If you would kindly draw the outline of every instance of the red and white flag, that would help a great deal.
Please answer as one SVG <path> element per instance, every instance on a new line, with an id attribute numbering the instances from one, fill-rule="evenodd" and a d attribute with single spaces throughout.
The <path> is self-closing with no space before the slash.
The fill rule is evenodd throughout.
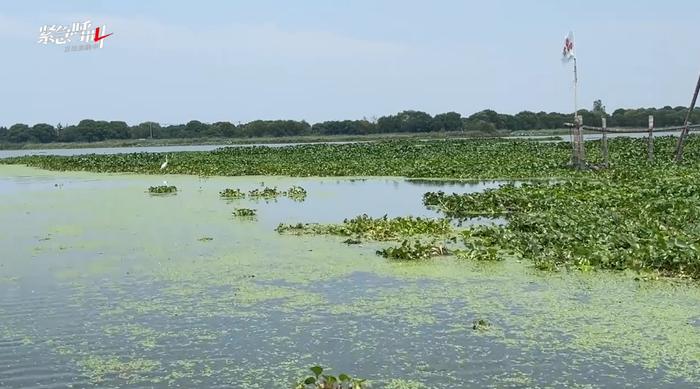
<path id="1" fill-rule="evenodd" d="M 563 55 L 562 60 L 564 61 L 568 61 L 574 58 L 575 58 L 574 49 L 574 37 L 573 32 L 569 32 L 569 33 L 565 38 L 565 40 L 563 50 Z"/>

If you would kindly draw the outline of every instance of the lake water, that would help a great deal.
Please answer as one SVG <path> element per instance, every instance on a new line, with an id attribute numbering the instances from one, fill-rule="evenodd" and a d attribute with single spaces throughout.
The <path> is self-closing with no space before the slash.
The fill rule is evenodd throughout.
<path id="1" fill-rule="evenodd" d="M 18 157 L 32 155 L 57 155 L 64 156 L 94 154 L 116 154 L 139 153 L 145 152 L 152 153 L 164 153 L 193 151 L 210 151 L 224 147 L 252 147 L 256 146 L 277 147 L 286 147 L 304 144 L 336 144 L 359 143 L 357 142 L 315 142 L 311 143 L 270 143 L 250 144 L 208 145 L 175 145 L 171 146 L 119 147 L 77 148 L 55 149 L 37 149 L 31 150 L 27 149 L 15 150 L 0 150 L 0 158 Z"/>
<path id="2" fill-rule="evenodd" d="M 496 263 L 477 263 L 444 258 L 418 263 L 392 263 L 374 254 L 391 243 L 367 243 L 348 247 L 339 237 L 279 235 L 273 230 L 278 223 L 337 222 L 364 213 L 374 216 L 435 216 L 420 204 L 423 192 L 436 190 L 463 193 L 497 187 L 500 183 L 410 182 L 398 178 L 344 179 L 331 178 L 150 176 L 122 174 L 63 173 L 0 164 L 0 388 L 91 387 L 187 387 L 288 388 L 310 366 L 318 364 L 373 380 L 375 388 L 535 387 L 614 387 L 627 385 L 653 387 L 696 387 L 700 381 L 700 289 L 695 284 L 667 281 L 637 281 L 629 273 L 542 273 L 514 259 Z M 223 201 L 217 193 L 227 187 L 251 190 L 263 184 L 283 189 L 300 184 L 310 193 L 305 201 Z M 150 196 L 145 189 L 166 181 L 180 190 L 174 196 Z M 236 206 L 258 209 L 256 219 L 236 219 L 230 214 Z M 487 330 L 473 330 L 472 323 L 481 318 L 492 324 Z"/>

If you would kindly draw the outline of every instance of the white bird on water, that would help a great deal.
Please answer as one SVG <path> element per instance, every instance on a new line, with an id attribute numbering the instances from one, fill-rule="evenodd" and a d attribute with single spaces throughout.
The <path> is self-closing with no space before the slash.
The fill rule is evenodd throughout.
<path id="1" fill-rule="evenodd" d="M 168 165 L 168 157 L 166 154 L 166 159 L 164 163 L 160 166 L 160 170 L 164 170 Z"/>

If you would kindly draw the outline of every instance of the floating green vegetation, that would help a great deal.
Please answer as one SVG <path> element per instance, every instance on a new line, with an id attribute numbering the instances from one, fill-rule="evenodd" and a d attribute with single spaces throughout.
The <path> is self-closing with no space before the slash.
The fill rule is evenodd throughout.
<path id="1" fill-rule="evenodd" d="M 646 174 L 639 172 L 640 179 L 615 175 L 614 179 L 599 181 L 578 181 L 525 184 L 518 187 L 510 185 L 480 193 L 462 195 L 438 193 L 427 193 L 424 197 L 424 204 L 436 207 L 450 217 L 464 218 L 476 215 L 503 215 L 509 222 L 503 226 L 484 226 L 462 232 L 465 243 L 472 246 L 507 251 L 518 257 L 532 260 L 539 269 L 554 270 L 564 267 L 583 270 L 604 269 L 651 271 L 674 276 L 700 278 L 700 212 L 700 185 L 696 176 L 666 176 L 659 174 Z"/>
<path id="2" fill-rule="evenodd" d="M 354 378 L 346 374 L 341 374 L 337 376 L 323 374 L 324 369 L 320 366 L 314 366 L 310 368 L 313 375 L 308 376 L 301 380 L 296 384 L 295 389 L 362 389 L 367 388 L 366 380 Z"/>
<path id="3" fill-rule="evenodd" d="M 177 192 L 177 187 L 175 186 L 162 185 L 160 186 L 152 186 L 148 188 L 148 192 L 152 194 L 173 194 Z"/>
<path id="4" fill-rule="evenodd" d="M 46 294 L 44 308 L 33 299 L 24 301 L 33 308 L 11 313 L 11 307 L 0 308 L 0 328 L 11 325 L 17 337 L 33 339 L 36 347 L 14 347 L 19 352 L 45 352 L 56 364 L 56 371 L 73 378 L 75 365 L 60 365 L 98 355 L 106 361 L 116 356 L 121 364 L 140 357 L 161 363 L 153 372 L 131 374 L 135 386 L 163 386 L 198 387 L 229 385 L 249 388 L 293 385 L 301 369 L 323 359 L 339 366 L 358 356 L 357 368 L 379 388 L 511 387 L 615 385 L 631 375 L 660 386 L 697 386 L 700 326 L 697 311 L 700 289 L 692 282 L 666 280 L 637 282 L 632 274 L 616 272 L 541 274 L 528 268 L 529 261 L 476 262 L 447 257 L 438 260 L 406 262 L 382 260 L 374 257 L 375 243 L 348 248 L 337 239 L 277 236 L 263 226 L 229 222 L 225 204 L 215 198 L 221 186 L 212 186 L 214 198 L 181 192 L 195 200 L 205 197 L 211 201 L 201 208 L 182 209 L 173 228 L 163 228 L 162 211 L 178 210 L 176 202 L 157 202 L 158 207 L 148 207 L 149 197 L 133 193 L 128 204 L 116 201 L 133 191 L 129 185 L 105 185 L 97 197 L 91 188 L 76 188 L 71 196 L 46 196 L 47 192 L 21 193 L 16 202 L 48 200 L 46 212 L 38 216 L 24 244 L 6 245 L 13 257 L 21 258 L 23 250 L 36 244 L 37 231 L 52 231 L 56 219 L 109 238 L 95 242 L 102 251 L 112 251 L 121 265 L 107 273 L 57 280 L 56 293 Z M 34 278 L 37 263 L 57 270 L 78 269 L 95 259 L 91 248 L 79 259 L 70 251 L 51 253 L 30 261 L 15 261 L 12 269 L 3 257 L 3 274 Z M 90 333 L 115 325 L 128 327 L 113 336 L 82 336 L 70 327 L 71 320 L 57 320 L 54 326 L 36 326 L 37 317 L 83 316 L 92 314 Z M 513 368 L 498 374 L 480 368 L 485 363 L 499 363 L 474 350 L 506 349 Z M 121 224 L 160 232 L 147 237 L 101 222 L 110 213 Z M 55 233 L 47 244 L 69 244 L 89 237 L 74 231 L 69 238 Z M 497 247 L 498 237 L 470 230 L 469 239 L 484 239 L 479 244 Z M 103 387 L 130 386 L 125 380 L 104 373 Z M 234 248 L 213 231 L 230 230 L 240 241 Z M 473 320 L 481 317 L 494 324 L 488 331 L 473 331 Z M 310 339 L 323 340 L 311 351 L 299 353 L 299 345 Z M 5 205 L 8 220 L 16 220 L 26 211 Z M 210 233 L 216 244 L 196 244 L 193 239 Z M 251 348 L 235 341 L 240 338 L 263 339 Z M 109 176 L 104 180 L 145 180 L 149 177 Z M 406 380 L 379 381 L 388 370 Z M 397 347 L 380 347 L 385 338 L 398 338 Z M 187 329 L 207 329 L 201 342 Z M 106 201 L 116 203 L 122 213 L 98 205 Z M 171 356 L 185 351 L 187 360 L 171 362 Z M 5 226 L 5 243 L 12 241 L 12 226 Z M 350 345 L 341 356 L 333 345 Z M 37 380 L 36 385 L 57 385 L 49 379 Z M 210 206 L 218 207 L 219 213 L 200 212 Z M 70 177 L 95 177 L 84 173 L 70 173 Z M 181 177 L 182 182 L 194 183 L 195 177 Z M 232 357 L 222 362 L 222 349 Z M 134 215 L 133 209 L 143 209 L 140 218 Z M 218 335 L 221 343 L 206 340 Z M 0 338 L 12 340 L 0 330 Z M 10 368 L 20 367 L 11 359 Z M 141 255 L 129 255 L 135 248 Z"/>
<path id="5" fill-rule="evenodd" d="M 92 382 L 97 383 L 101 382 L 108 377 L 116 377 L 131 383 L 141 381 L 145 375 L 157 369 L 161 364 L 157 361 L 139 358 L 128 360 L 123 360 L 117 357 L 106 357 L 90 356 L 78 363 Z"/>
<path id="6" fill-rule="evenodd" d="M 19 277 L 15 277 L 4 276 L 0 277 L 0 284 L 5 283 L 16 283 L 19 279 Z"/>
<path id="7" fill-rule="evenodd" d="M 285 193 L 280 191 L 275 187 L 271 188 L 269 187 L 265 187 L 261 189 L 257 188 L 249 191 L 248 196 L 253 199 L 257 199 L 272 200 L 281 196 Z"/>
<path id="8" fill-rule="evenodd" d="M 276 187 L 270 188 L 271 187 L 258 188 L 251 190 L 247 195 L 252 199 L 260 199 L 271 200 L 276 199 L 281 196 L 285 196 L 295 201 L 304 201 L 307 196 L 307 192 L 303 187 L 297 186 L 292 186 L 286 191 L 279 191 Z M 238 189 L 227 188 L 220 192 L 220 197 L 227 199 L 242 199 L 246 197 L 246 193 Z"/>
<path id="9" fill-rule="evenodd" d="M 305 200 L 307 196 L 307 192 L 303 187 L 299 186 L 292 186 L 285 192 L 284 192 L 286 196 L 295 201 L 303 201 Z"/>
<path id="10" fill-rule="evenodd" d="M 424 389 L 427 387 L 420 382 L 416 381 L 401 379 L 390 379 L 383 388 L 388 389 Z"/>
<path id="11" fill-rule="evenodd" d="M 280 224 L 275 230 L 280 233 L 303 234 L 324 234 L 354 237 L 358 239 L 366 239 L 380 241 L 397 240 L 403 238 L 421 235 L 440 236 L 452 233 L 453 229 L 448 219 L 431 219 L 416 217 L 406 217 L 388 218 L 386 215 L 380 218 L 373 218 L 364 214 L 351 219 L 345 219 L 342 224 L 323 225 L 319 224 Z"/>
<path id="12" fill-rule="evenodd" d="M 237 208 L 233 211 L 233 215 L 239 217 L 252 217 L 256 216 L 257 212 L 255 209 L 241 208 Z"/>
<path id="13" fill-rule="evenodd" d="M 457 258 L 468 260 L 485 261 L 497 261 L 504 260 L 504 256 L 500 255 L 500 250 L 496 247 L 477 247 L 479 246 L 465 250 L 459 249 L 454 250 L 453 254 L 455 254 Z"/>
<path id="14" fill-rule="evenodd" d="M 450 252 L 446 246 L 435 242 L 429 243 L 424 243 L 420 241 L 412 241 L 404 240 L 398 247 L 390 247 L 376 251 L 376 254 L 388 259 L 405 261 L 408 260 L 423 260 L 438 256 L 446 256 L 450 254 Z"/>
<path id="15" fill-rule="evenodd" d="M 579 175 L 566 167 L 570 152 L 570 146 L 564 143 L 542 143 L 523 140 L 444 140 L 432 141 L 398 140 L 350 144 L 323 144 L 280 147 L 259 147 L 225 148 L 209 152 L 187 152 L 175 153 L 178 163 L 168 167 L 168 174 L 185 174 L 215 176 L 272 175 L 295 176 L 381 176 L 428 177 L 482 179 L 541 177 L 557 177 Z M 163 158 L 159 153 L 135 153 L 130 154 L 66 156 L 31 156 L 7 159 L 5 163 L 17 163 L 54 170 L 86 170 L 96 172 L 129 172 L 153 174 L 161 174 L 159 168 Z M 611 159 L 615 160 L 615 151 L 628 148 L 616 139 L 610 139 Z M 687 148 L 692 149 L 694 140 L 689 139 Z M 638 148 L 646 150 L 643 141 L 639 141 Z"/>
<path id="16" fill-rule="evenodd" d="M 236 188 L 236 189 L 227 188 L 220 192 L 220 197 L 228 199 L 240 199 L 245 198 L 245 193 L 241 191 L 242 190 Z"/>
<path id="17" fill-rule="evenodd" d="M 464 249 L 458 249 L 453 252 L 459 259 L 482 261 L 497 261 L 504 260 L 508 253 L 500 249 L 492 235 L 490 233 L 491 229 L 487 226 L 472 226 L 460 232 L 464 245 Z"/>

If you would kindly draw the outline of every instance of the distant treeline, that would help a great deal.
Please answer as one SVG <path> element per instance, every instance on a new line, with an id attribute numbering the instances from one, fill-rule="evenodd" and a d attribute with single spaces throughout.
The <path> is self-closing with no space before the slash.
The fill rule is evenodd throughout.
<path id="1" fill-rule="evenodd" d="M 154 122 L 145 122 L 131 127 L 122 121 L 100 121 L 85 119 L 74 125 L 63 126 L 41 123 L 31 126 L 24 124 L 15 124 L 8 128 L 0 127 L 0 143 L 92 142 L 113 139 L 139 139 L 152 137 L 157 139 L 180 138 L 226 138 L 273 137 L 311 135 L 357 135 L 391 133 L 412 133 L 446 131 L 461 131 L 486 135 L 507 132 L 541 129 L 552 129 L 563 128 L 565 122 L 573 122 L 572 114 L 523 111 L 515 115 L 501 114 L 491 110 L 485 110 L 466 117 L 454 112 L 443 113 L 434 116 L 420 111 L 406 111 L 372 120 L 325 121 L 311 125 L 305 121 L 283 120 L 259 120 L 237 125 L 230 122 L 205 123 L 193 120 L 185 124 L 163 126 Z M 581 110 L 584 124 L 600 126 L 602 115 L 607 116 L 609 127 L 647 127 L 648 115 L 654 115 L 656 127 L 682 125 L 687 108 L 667 106 L 663 108 L 619 109 L 608 115 L 599 100 L 595 102 L 593 110 Z M 695 112 L 691 121 L 700 123 L 700 112 Z"/>

